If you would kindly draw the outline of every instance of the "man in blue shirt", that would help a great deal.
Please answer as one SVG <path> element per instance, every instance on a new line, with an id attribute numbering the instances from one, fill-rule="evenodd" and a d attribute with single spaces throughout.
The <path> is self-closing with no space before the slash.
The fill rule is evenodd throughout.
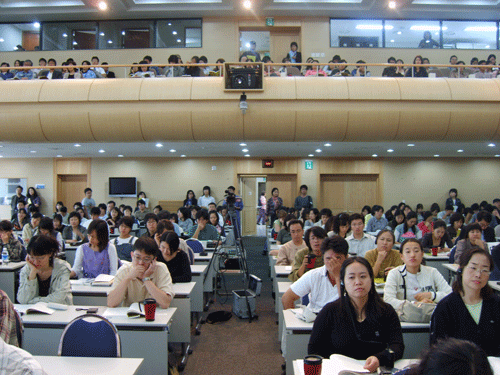
<path id="1" fill-rule="evenodd" d="M 17 72 L 14 78 L 14 79 L 27 80 L 31 80 L 35 78 L 35 76 L 34 72 L 30 69 L 25 69 L 27 70 L 21 70 Z M 33 64 L 31 60 L 25 60 L 23 66 L 24 67 L 29 67 L 33 66 Z"/>
<path id="2" fill-rule="evenodd" d="M 240 212 L 244 207 L 244 205 L 241 197 L 235 194 L 235 188 L 234 186 L 230 186 L 226 189 L 228 190 L 229 194 L 234 194 L 235 196 L 235 203 L 234 205 L 237 217 L 236 218 L 237 223 L 236 223 L 239 229 L 239 233 L 241 236 L 241 223 Z M 227 206 L 227 198 L 225 198 L 224 201 L 223 206 Z"/>

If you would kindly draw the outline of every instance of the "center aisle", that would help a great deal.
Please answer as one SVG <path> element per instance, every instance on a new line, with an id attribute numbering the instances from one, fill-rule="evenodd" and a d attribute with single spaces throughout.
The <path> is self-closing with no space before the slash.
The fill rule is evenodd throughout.
<path id="1" fill-rule="evenodd" d="M 277 340 L 277 317 L 274 306 L 274 300 L 271 295 L 272 283 L 268 275 L 269 265 L 268 256 L 262 255 L 262 251 L 248 251 L 247 258 L 250 273 L 260 277 L 263 281 L 261 296 L 256 299 L 256 312 L 258 319 L 249 324 L 248 319 L 241 319 L 234 315 L 229 321 L 213 325 L 205 323 L 202 327 L 200 336 L 192 336 L 192 343 L 193 353 L 189 358 L 183 374 L 190 375 L 204 375 L 208 374 L 227 375 L 249 374 L 258 375 L 278 375 L 282 374 L 281 365 L 284 361 L 280 351 L 280 344 Z M 224 306 L 219 303 L 226 297 L 219 298 L 210 308 L 210 312 L 221 310 L 232 311 L 233 297 L 229 296 Z M 236 289 L 243 289 L 241 279 L 233 277 L 226 277 L 227 287 L 229 291 Z M 208 313 L 204 313 L 205 318 Z"/>

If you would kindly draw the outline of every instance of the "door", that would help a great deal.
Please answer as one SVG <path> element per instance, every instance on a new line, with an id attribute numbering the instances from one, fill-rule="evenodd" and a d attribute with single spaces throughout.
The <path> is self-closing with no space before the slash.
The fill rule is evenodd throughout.
<path id="1" fill-rule="evenodd" d="M 297 176 L 289 174 L 278 174 L 276 175 L 268 175 L 266 183 L 266 198 L 270 198 L 272 194 L 271 193 L 273 188 L 277 187 L 279 190 L 279 195 L 283 200 L 283 205 L 286 207 L 293 207 L 294 201 L 297 194 Z"/>
<path id="2" fill-rule="evenodd" d="M 22 36 L 22 47 L 27 51 L 34 51 L 37 46 L 38 48 L 40 43 L 39 41 L 40 37 L 38 36 L 41 34 L 28 31 L 23 31 Z"/>
<path id="3" fill-rule="evenodd" d="M 242 199 L 243 199 L 244 207 L 243 211 L 241 212 L 242 226 L 242 236 L 251 235 L 256 235 L 257 206 L 258 192 L 258 180 L 259 176 L 253 176 L 249 177 L 245 176 L 240 176 L 240 191 Z"/>
<path id="4" fill-rule="evenodd" d="M 87 175 L 57 175 L 57 196 L 56 201 L 62 201 L 67 208 L 70 213 L 73 209 L 73 204 L 76 202 L 81 202 L 84 196 L 84 189 L 88 187 L 87 182 Z"/>
<path id="5" fill-rule="evenodd" d="M 295 41 L 299 47 L 298 51 L 301 52 L 300 39 L 300 28 L 291 28 L 286 30 L 271 30 L 270 37 L 270 52 L 273 62 L 280 63 L 287 55 L 290 50 L 290 44 Z"/>
<path id="6" fill-rule="evenodd" d="M 363 206 L 366 205 L 372 206 L 379 203 L 378 180 L 378 175 L 374 174 L 372 175 L 321 175 L 321 179 L 320 196 L 322 197 L 321 208 L 329 208 L 336 214 L 343 212 L 356 212 L 360 213 Z"/>

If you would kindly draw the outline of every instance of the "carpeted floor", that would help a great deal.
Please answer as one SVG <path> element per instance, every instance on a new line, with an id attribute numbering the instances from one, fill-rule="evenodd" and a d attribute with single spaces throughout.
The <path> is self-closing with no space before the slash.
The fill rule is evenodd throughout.
<path id="1" fill-rule="evenodd" d="M 271 295 L 272 283 L 268 275 L 268 257 L 263 255 L 261 251 L 246 251 L 249 271 L 263 280 L 262 295 L 256 299 L 256 312 L 259 318 L 249 323 L 248 319 L 240 319 L 234 314 L 229 321 L 217 324 L 203 324 L 200 336 L 194 336 L 194 326 L 191 344 L 193 350 L 183 374 L 190 375 L 204 375 L 208 374 L 227 375 L 249 374 L 256 375 L 280 375 L 282 371 L 281 366 L 284 361 L 281 355 L 278 334 L 277 315 L 274 311 L 274 300 Z M 225 301 L 225 297 L 217 297 L 215 303 L 211 305 L 209 312 L 204 313 L 205 318 L 208 313 L 219 310 L 232 311 L 232 296 Z M 241 278 L 237 277 L 226 277 L 227 288 L 229 292 L 234 289 L 243 289 Z M 170 354 L 171 362 L 179 359 L 177 353 Z"/>

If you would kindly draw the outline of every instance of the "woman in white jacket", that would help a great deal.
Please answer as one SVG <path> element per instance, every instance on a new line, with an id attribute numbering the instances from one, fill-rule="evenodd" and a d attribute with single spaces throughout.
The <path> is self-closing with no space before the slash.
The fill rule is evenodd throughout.
<path id="1" fill-rule="evenodd" d="M 438 302 L 447 295 L 452 292 L 452 289 L 437 269 L 433 267 L 421 265 L 424 253 L 419 240 L 414 239 L 407 239 L 400 248 L 401 255 L 404 265 L 396 267 L 389 272 L 386 282 L 384 292 L 384 301 L 392 306 L 396 311 L 405 300 L 423 302 L 427 303 Z"/>

